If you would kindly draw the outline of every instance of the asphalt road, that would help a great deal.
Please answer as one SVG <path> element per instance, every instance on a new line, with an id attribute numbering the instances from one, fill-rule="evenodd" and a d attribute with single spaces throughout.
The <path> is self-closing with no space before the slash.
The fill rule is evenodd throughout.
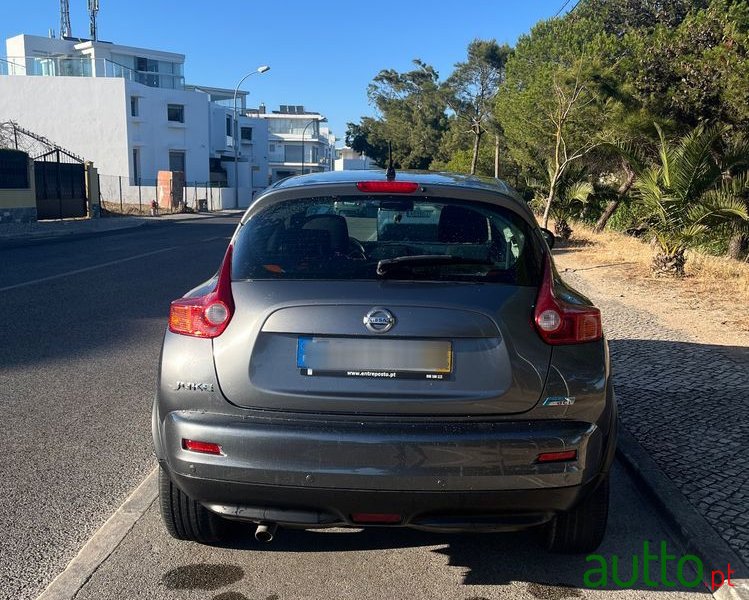
<path id="1" fill-rule="evenodd" d="M 153 468 L 150 435 L 150 405 L 155 382 L 158 354 L 169 302 L 214 273 L 236 221 L 218 218 L 175 223 L 107 236 L 0 251 L 0 300 L 4 313 L 0 334 L 0 403 L 4 424 L 0 446 L 4 470 L 0 492 L 0 598 L 34 599 Z M 134 598 L 201 598 L 223 600 L 325 598 L 444 598 L 448 599 L 531 598 L 557 600 L 568 598 L 697 598 L 705 591 L 667 588 L 650 589 L 639 580 L 623 592 L 610 581 L 602 590 L 583 589 L 584 557 L 552 556 L 541 550 L 532 534 L 447 536 L 397 530 L 307 532 L 283 531 L 272 545 L 259 547 L 247 531 L 231 547 L 213 548 L 177 542 L 167 536 L 153 505 L 75 597 L 79 599 Z M 628 561 L 642 550 L 643 541 L 667 541 L 672 552 L 678 548 L 627 475 L 618 467 L 615 474 L 611 525 L 601 553 L 610 562 L 613 553 Z"/>
<path id="2" fill-rule="evenodd" d="M 0 305 L 4 311 L 0 328 L 0 404 L 3 436 L 0 440 L 3 473 L 0 488 L 0 598 L 26 599 L 35 598 L 153 467 L 150 433 L 150 408 L 155 383 L 158 355 L 170 302 L 216 271 L 237 219 L 213 218 L 150 226 L 115 235 L 0 250 Z"/>

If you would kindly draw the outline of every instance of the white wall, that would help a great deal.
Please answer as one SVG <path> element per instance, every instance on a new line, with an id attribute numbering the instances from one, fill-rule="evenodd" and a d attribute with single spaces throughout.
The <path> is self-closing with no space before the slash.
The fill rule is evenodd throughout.
<path id="1" fill-rule="evenodd" d="M 127 121 L 125 83 L 123 79 L 98 79 L 79 77 L 44 77 L 0 76 L 0 114 L 4 120 L 14 120 L 21 126 L 45 137 L 64 148 L 86 159 L 94 162 L 100 173 L 128 175 L 129 171 L 127 136 Z"/>
<path id="2" fill-rule="evenodd" d="M 132 147 L 140 148 L 140 175 L 143 180 L 156 179 L 159 170 L 169 170 L 169 150 L 185 150 L 187 181 L 209 181 L 208 101 L 204 94 L 159 88 L 152 88 L 118 78 L 0 76 L 0 113 L 3 119 L 9 119 L 96 164 L 101 174 L 133 177 Z M 185 123 L 170 123 L 167 118 L 167 107 L 169 103 L 185 105 Z M 133 94 L 139 97 L 139 117 L 130 117 L 130 98 Z"/>
<path id="3" fill-rule="evenodd" d="M 64 54 L 75 55 L 75 42 L 60 39 L 37 36 L 32 36 L 23 34 L 6 39 L 6 53 L 8 58 L 33 57 L 42 57 L 45 55 L 55 55 Z"/>

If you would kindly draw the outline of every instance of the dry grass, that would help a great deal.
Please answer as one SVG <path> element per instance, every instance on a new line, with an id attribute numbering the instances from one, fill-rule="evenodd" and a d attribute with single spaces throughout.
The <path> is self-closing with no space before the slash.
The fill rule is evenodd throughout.
<path id="1" fill-rule="evenodd" d="M 563 263 L 576 270 L 596 270 L 597 276 L 611 287 L 625 283 L 630 286 L 635 286 L 652 301 L 682 308 L 687 306 L 710 313 L 712 319 L 743 332 L 749 331 L 749 317 L 746 313 L 749 306 L 749 263 L 708 255 L 695 251 L 688 252 L 686 267 L 687 277 L 680 280 L 653 276 L 649 268 L 653 252 L 651 245 L 645 241 L 617 232 L 608 231 L 598 234 L 584 224 L 574 223 L 572 240 L 560 245 L 559 255 Z"/>

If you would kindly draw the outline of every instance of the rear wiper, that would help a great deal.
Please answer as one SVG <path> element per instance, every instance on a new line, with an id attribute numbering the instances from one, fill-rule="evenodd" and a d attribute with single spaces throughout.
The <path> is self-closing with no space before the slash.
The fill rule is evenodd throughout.
<path id="1" fill-rule="evenodd" d="M 377 265 L 377 275 L 383 276 L 392 271 L 403 268 L 439 266 L 444 265 L 495 265 L 492 261 L 484 259 L 476 259 L 468 258 L 452 255 L 415 255 L 411 256 L 402 256 L 391 259 L 384 259 L 379 261 Z"/>

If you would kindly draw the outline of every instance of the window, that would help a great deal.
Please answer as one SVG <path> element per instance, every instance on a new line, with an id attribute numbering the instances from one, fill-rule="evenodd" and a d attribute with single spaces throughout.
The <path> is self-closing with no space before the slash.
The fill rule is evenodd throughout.
<path id="1" fill-rule="evenodd" d="M 252 128 L 250 127 L 241 127 L 240 131 L 241 135 L 241 140 L 244 141 L 252 141 Z"/>
<path id="2" fill-rule="evenodd" d="M 284 162 L 295 163 L 302 163 L 302 145 L 296 145 L 286 144 L 284 147 Z"/>
<path id="3" fill-rule="evenodd" d="M 319 123 L 317 119 L 312 118 L 308 119 L 273 118 L 268 120 L 270 133 L 288 135 L 295 135 L 299 136 L 304 135 L 305 139 L 310 139 L 319 135 Z"/>
<path id="4" fill-rule="evenodd" d="M 150 87 L 160 87 L 160 79 L 158 73 L 158 61 L 142 57 L 136 57 L 135 59 L 136 81 Z"/>
<path id="5" fill-rule="evenodd" d="M 168 109 L 167 111 L 168 121 L 175 122 L 184 123 L 184 105 L 174 104 L 168 104 Z"/>
<path id="6" fill-rule="evenodd" d="M 232 117 L 228 115 L 226 117 L 226 136 L 230 138 L 233 134 L 232 133 Z"/>
<path id="7" fill-rule="evenodd" d="M 130 96 L 130 111 L 132 117 L 139 117 L 139 98 L 136 96 Z"/>
<path id="8" fill-rule="evenodd" d="M 276 150 L 275 145 L 276 144 L 269 144 L 269 152 L 271 153 L 275 153 Z"/>
<path id="9" fill-rule="evenodd" d="M 139 166 L 140 158 L 140 153 L 138 148 L 133 148 L 132 153 L 132 159 L 133 169 L 132 167 L 133 175 L 133 181 L 134 185 L 139 185 L 141 176 L 140 171 L 140 164 Z"/>
<path id="10" fill-rule="evenodd" d="M 530 286 L 538 285 L 541 272 L 541 259 L 531 226 L 520 216 L 512 211 L 495 205 L 436 197 L 406 199 L 401 196 L 379 196 L 301 197 L 276 203 L 258 213 L 240 229 L 234 246 L 233 279 L 330 279 L 434 281 L 472 282 Z"/>
<path id="11" fill-rule="evenodd" d="M 169 171 L 178 171 L 185 172 L 185 151 L 169 151 Z"/>

